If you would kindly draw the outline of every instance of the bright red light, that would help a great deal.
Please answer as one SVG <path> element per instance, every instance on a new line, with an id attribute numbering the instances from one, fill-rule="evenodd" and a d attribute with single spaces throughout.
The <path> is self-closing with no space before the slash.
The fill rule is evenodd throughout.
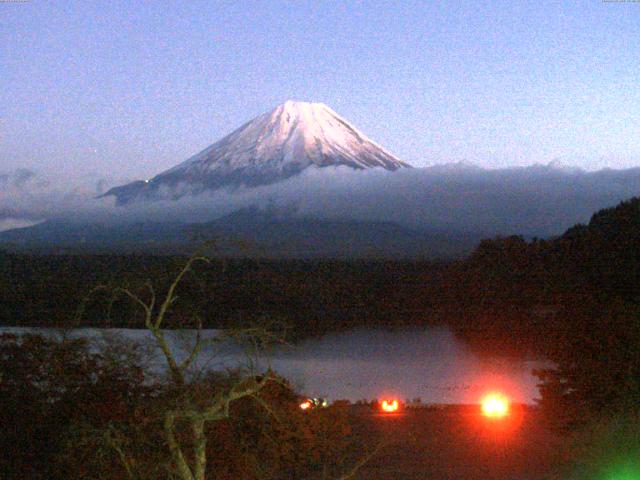
<path id="1" fill-rule="evenodd" d="M 303 402 L 299 405 L 302 410 L 306 410 L 310 409 L 311 405 L 312 405 L 310 401 L 309 402 L 308 400 Z"/>
<path id="2" fill-rule="evenodd" d="M 502 418 L 509 414 L 509 399 L 505 395 L 495 392 L 497 393 L 490 393 L 483 397 L 481 401 L 481 407 L 483 415 L 490 418 Z"/>
<path id="3" fill-rule="evenodd" d="M 388 413 L 392 413 L 397 411 L 399 407 L 399 404 L 397 400 L 389 401 L 385 400 L 381 402 L 381 407 L 383 411 Z"/>

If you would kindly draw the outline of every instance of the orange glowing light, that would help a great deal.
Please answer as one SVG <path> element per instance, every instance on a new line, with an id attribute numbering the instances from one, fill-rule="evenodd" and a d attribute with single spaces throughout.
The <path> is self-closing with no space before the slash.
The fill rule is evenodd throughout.
<path id="1" fill-rule="evenodd" d="M 501 393 L 489 393 L 481 401 L 481 407 L 483 415 L 490 418 L 501 418 L 506 416 L 509 411 L 509 399 Z"/>
<path id="2" fill-rule="evenodd" d="M 381 402 L 381 407 L 383 411 L 388 413 L 392 413 L 397 411 L 399 407 L 398 401 L 397 400 L 389 401 L 385 400 Z"/>
<path id="3" fill-rule="evenodd" d="M 312 404 L 310 401 L 305 401 L 301 403 L 299 405 L 302 410 L 306 410 L 310 409 L 310 408 Z"/>

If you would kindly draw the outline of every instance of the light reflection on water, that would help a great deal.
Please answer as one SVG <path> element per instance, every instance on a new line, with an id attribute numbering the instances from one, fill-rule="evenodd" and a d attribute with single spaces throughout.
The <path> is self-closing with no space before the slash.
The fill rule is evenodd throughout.
<path id="1" fill-rule="evenodd" d="M 482 359 L 472 353 L 445 328 L 431 328 L 423 330 L 395 331 L 365 330 L 326 336 L 321 339 L 304 342 L 292 351 L 272 355 L 272 364 L 276 370 L 304 387 L 304 391 L 311 395 L 326 396 L 330 398 L 369 399 L 392 396 L 404 399 L 420 397 L 424 403 L 474 403 L 488 390 L 497 389 L 507 391 L 513 400 L 531 403 L 537 396 L 537 380 L 531 373 L 531 369 L 539 365 L 533 362 L 517 362 L 502 358 Z"/>

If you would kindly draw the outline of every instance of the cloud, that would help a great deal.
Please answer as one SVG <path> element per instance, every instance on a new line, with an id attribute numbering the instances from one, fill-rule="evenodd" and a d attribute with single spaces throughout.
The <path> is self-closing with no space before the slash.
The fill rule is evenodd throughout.
<path id="1" fill-rule="evenodd" d="M 4 218 L 0 218 L 0 232 L 19 228 L 23 228 L 32 226 L 41 222 L 37 221 L 34 221 L 26 219 L 21 219 L 15 218 L 8 217 Z"/>
<path id="2" fill-rule="evenodd" d="M 33 180 L 36 175 L 34 171 L 24 168 L 20 168 L 8 173 L 4 173 L 0 174 L 0 186 L 5 187 L 14 187 L 21 188 L 25 186 L 30 180 Z"/>
<path id="3" fill-rule="evenodd" d="M 515 234 L 546 236 L 558 234 L 578 222 L 586 222 L 595 211 L 640 193 L 640 169 L 588 172 L 549 165 L 490 170 L 463 164 L 451 164 L 437 167 L 409 169 L 389 172 L 383 170 L 355 171 L 345 167 L 311 168 L 298 175 L 280 183 L 254 188 L 222 189 L 197 195 L 186 195 L 177 200 L 164 200 L 138 202 L 122 207 L 115 206 L 115 198 L 96 199 L 98 195 L 118 182 L 107 179 L 85 179 L 84 183 L 72 185 L 31 174 L 7 173 L 0 176 L 0 219 L 6 223 L 35 222 L 53 218 L 69 221 L 110 223 L 127 222 L 206 222 L 241 209 L 253 206 L 297 216 L 368 221 L 389 221 L 416 228 L 425 228 L 447 232 L 466 232 L 486 235 Z M 163 192 L 168 197 L 175 192 Z"/>

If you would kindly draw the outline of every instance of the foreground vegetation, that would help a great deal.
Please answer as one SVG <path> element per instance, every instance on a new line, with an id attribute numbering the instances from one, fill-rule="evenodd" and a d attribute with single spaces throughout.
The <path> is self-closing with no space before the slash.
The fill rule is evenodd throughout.
<path id="1" fill-rule="evenodd" d="M 541 380 L 540 420 L 551 433 L 575 440 L 565 459 L 584 478 L 595 478 L 613 441 L 625 445 L 626 470 L 634 470 L 640 447 L 635 440 L 640 388 L 640 198 L 595 214 L 588 226 L 576 226 L 557 239 L 526 241 L 519 236 L 483 241 L 468 259 L 444 265 L 425 262 L 296 262 L 218 261 L 189 266 L 190 274 L 181 278 L 179 302 L 172 298 L 172 284 L 183 271 L 185 259 L 172 257 L 60 256 L 31 257 L 5 254 L 0 257 L 0 322 L 4 325 L 73 326 L 136 326 L 153 330 L 163 302 L 154 303 L 155 292 L 167 292 L 172 299 L 162 314 L 162 327 L 212 327 L 236 330 L 255 323 L 287 325 L 297 338 L 355 327 L 447 325 L 480 352 L 551 360 L 553 367 L 537 372 Z M 328 478 L 340 477 L 371 445 L 365 441 L 352 450 L 345 444 L 354 425 L 337 410 L 311 416 L 299 412 L 296 396 L 284 379 L 235 373 L 226 376 L 188 379 L 149 383 L 133 347 L 99 354 L 79 340 L 3 336 L 0 343 L 1 396 L 3 471 L 30 478 L 156 478 L 160 475 L 180 475 L 181 454 L 194 478 L 203 478 L 196 457 L 206 452 L 206 469 L 220 478 Z M 251 393 L 227 406 L 227 415 L 215 419 L 215 427 L 198 423 L 215 398 L 250 386 Z M 185 385 L 189 386 L 188 415 L 173 429 L 173 439 L 191 452 L 177 454 L 167 430 L 167 411 L 176 411 Z M 81 305 L 82 317 L 75 315 Z"/>
<path id="2" fill-rule="evenodd" d="M 260 325 L 224 329 L 212 336 L 205 336 L 199 314 L 193 310 L 184 325 L 195 325 L 196 335 L 184 356 L 167 335 L 165 320 L 178 299 L 178 289 L 197 264 L 210 262 L 206 257 L 194 256 L 185 262 L 165 291 L 159 294 L 151 281 L 146 283 L 142 292 L 123 286 L 99 285 L 80 305 L 77 319 L 84 317 L 93 294 L 104 293 L 114 302 L 121 297 L 132 303 L 142 315 L 142 326 L 151 335 L 153 348 L 145 359 L 141 351 L 150 345 L 133 343 L 122 336 L 110 338 L 108 342 L 92 343 L 66 335 L 0 334 L 0 405 L 2 425 L 0 467 L 8 478 L 121 478 L 131 480 L 158 478 L 174 478 L 182 480 L 204 480 L 208 478 L 350 478 L 364 461 L 356 458 L 347 472 L 345 465 L 349 459 L 349 427 L 332 409 L 308 416 L 299 407 L 299 400 L 287 382 L 269 369 L 263 371 L 252 368 L 256 359 L 247 354 L 248 366 L 239 365 L 230 371 L 211 370 L 197 363 L 209 364 L 217 358 L 201 359 L 207 349 L 228 340 L 256 351 L 283 339 L 272 322 L 267 329 Z M 154 369 L 154 351 L 159 353 L 164 368 Z"/>
<path id="3" fill-rule="evenodd" d="M 150 382 L 131 347 L 109 349 L 102 354 L 92 353 L 84 340 L 48 339 L 37 336 L 17 337 L 6 334 L 0 336 L 0 364 L 2 375 L 0 386 L 0 469 L 3 479 L 107 479 L 218 478 L 275 479 L 296 478 L 338 478 L 351 470 L 368 448 L 356 445 L 344 412 L 328 409 L 307 416 L 298 407 L 298 397 L 284 380 L 274 377 L 259 387 L 251 378 L 228 375 L 210 375 L 179 387 L 171 382 Z M 229 411 L 216 420 L 204 422 L 202 432 L 192 430 L 202 416 L 188 417 L 192 409 L 203 412 L 219 399 L 239 392 L 238 388 L 250 387 L 251 392 L 229 402 Z M 171 427 L 171 436 L 167 435 L 167 419 L 172 412 L 180 413 Z M 180 444 L 183 463 L 175 460 L 180 457 L 171 449 Z M 205 459 L 202 464 L 195 454 Z"/>
<path id="4" fill-rule="evenodd" d="M 570 430 L 554 429 L 544 411 L 536 408 L 514 409 L 510 417 L 498 422 L 481 417 L 478 409 L 451 408 L 447 409 L 422 408 L 385 416 L 368 405 L 343 405 L 303 412 L 299 407 L 299 396 L 280 378 L 262 389 L 257 397 L 247 397 L 231 405 L 228 417 L 205 427 L 205 478 L 284 479 L 411 479 L 434 478 L 493 479 L 589 479 L 612 478 L 611 474 L 638 471 L 639 438 L 637 418 L 600 419 Z M 0 469 L 5 479 L 181 479 L 172 456 L 163 425 L 167 407 L 179 405 L 179 396 L 172 384 L 143 381 L 145 369 L 138 363 L 145 353 L 115 343 L 100 356 L 89 351 L 85 340 L 47 339 L 36 336 L 16 337 L 6 334 L 0 337 L 0 359 L 3 375 L 0 385 L 0 418 L 3 428 L 0 437 Z M 227 391 L 239 377 L 216 375 L 190 383 L 188 389 L 203 406 L 216 391 Z M 184 422 L 176 431 L 176 438 L 185 449 L 186 462 L 193 463 L 191 431 Z"/>

